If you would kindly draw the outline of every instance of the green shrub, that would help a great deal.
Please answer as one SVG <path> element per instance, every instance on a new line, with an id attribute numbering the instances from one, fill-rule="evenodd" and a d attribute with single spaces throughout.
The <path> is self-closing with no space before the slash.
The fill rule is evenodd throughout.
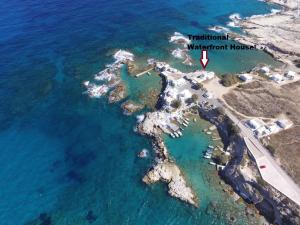
<path id="1" fill-rule="evenodd" d="M 226 75 L 222 75 L 221 80 L 222 85 L 226 87 L 232 86 L 233 85 L 239 82 L 240 82 L 240 80 L 237 75 L 229 74 L 224 74 Z"/>
<path id="2" fill-rule="evenodd" d="M 266 148 L 268 149 L 272 156 L 275 156 L 276 151 L 274 147 L 270 145 L 267 145 Z"/>
<path id="3" fill-rule="evenodd" d="M 180 108 L 181 104 L 181 101 L 179 100 L 173 100 L 171 103 L 171 105 L 172 107 L 178 109 L 176 108 Z"/>

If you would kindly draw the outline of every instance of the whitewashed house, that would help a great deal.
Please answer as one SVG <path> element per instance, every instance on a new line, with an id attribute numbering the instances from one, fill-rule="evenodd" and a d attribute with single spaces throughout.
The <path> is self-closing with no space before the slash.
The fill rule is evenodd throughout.
<path id="1" fill-rule="evenodd" d="M 260 72 L 264 74 L 269 75 L 270 71 L 270 68 L 266 66 L 264 66 L 260 68 Z"/>
<path id="2" fill-rule="evenodd" d="M 242 74 L 240 75 L 239 76 L 239 77 L 242 81 L 247 82 L 254 80 L 253 79 L 253 77 L 249 74 Z"/>
<path id="3" fill-rule="evenodd" d="M 296 73 L 293 71 L 288 71 L 285 75 L 285 77 L 289 79 L 290 80 L 291 80 L 295 79 Z"/>
<path id="4" fill-rule="evenodd" d="M 277 83 L 282 83 L 280 82 L 284 81 L 284 77 L 282 75 L 278 74 L 274 74 L 270 76 L 270 79 Z"/>
<path id="5" fill-rule="evenodd" d="M 258 119 L 250 119 L 252 120 L 248 120 L 246 124 L 253 130 L 256 130 L 264 125 L 263 121 L 262 121 Z"/>
<path id="6" fill-rule="evenodd" d="M 291 127 L 293 124 L 292 122 L 286 119 L 282 119 L 277 121 L 276 122 L 280 128 L 281 127 L 283 129 L 287 129 Z"/>

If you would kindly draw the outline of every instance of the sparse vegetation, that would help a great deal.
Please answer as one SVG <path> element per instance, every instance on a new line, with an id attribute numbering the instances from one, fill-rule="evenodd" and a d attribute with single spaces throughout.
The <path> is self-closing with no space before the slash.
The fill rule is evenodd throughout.
<path id="1" fill-rule="evenodd" d="M 257 182 L 260 186 L 265 187 L 267 184 L 262 178 L 261 176 L 257 176 L 256 179 Z"/>
<path id="2" fill-rule="evenodd" d="M 225 115 L 225 110 L 221 107 L 219 107 L 215 110 L 217 110 L 219 114 L 224 115 Z"/>
<path id="3" fill-rule="evenodd" d="M 181 101 L 179 100 L 174 100 L 171 102 L 171 106 L 176 109 L 180 108 L 181 104 Z"/>
<path id="4" fill-rule="evenodd" d="M 218 164 L 222 165 L 226 165 L 226 164 L 229 160 L 229 156 L 224 154 L 223 152 L 219 151 L 214 151 L 213 156 L 214 161 Z"/>
<path id="5" fill-rule="evenodd" d="M 198 95 L 194 94 L 193 94 L 191 98 L 192 98 L 193 102 L 196 103 L 198 99 Z"/>
<path id="6" fill-rule="evenodd" d="M 230 136 L 236 135 L 240 133 L 240 128 L 231 121 L 229 121 L 228 124 L 228 132 Z"/>
<path id="7" fill-rule="evenodd" d="M 223 76 L 222 74 L 221 80 L 221 84 L 226 87 L 232 86 L 233 85 L 239 82 L 240 82 L 240 80 L 237 75 L 229 74 L 224 74 Z"/>
<path id="8" fill-rule="evenodd" d="M 249 158 L 247 154 L 245 154 L 244 153 L 243 158 L 240 165 L 241 167 L 245 167 L 247 164 L 249 160 Z"/>
<path id="9" fill-rule="evenodd" d="M 276 151 L 274 147 L 270 145 L 267 145 L 266 148 L 268 149 L 272 156 L 275 156 Z"/>

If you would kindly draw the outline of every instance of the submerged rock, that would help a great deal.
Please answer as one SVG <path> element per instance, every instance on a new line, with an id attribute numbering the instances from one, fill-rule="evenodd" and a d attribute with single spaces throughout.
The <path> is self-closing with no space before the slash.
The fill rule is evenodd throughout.
<path id="1" fill-rule="evenodd" d="M 41 213 L 39 216 L 39 220 L 42 222 L 38 225 L 51 225 L 51 217 L 46 214 L 47 213 Z"/>
<path id="2" fill-rule="evenodd" d="M 94 214 L 92 210 L 89 210 L 86 216 L 86 220 L 90 223 L 93 223 L 97 218 Z"/>
<path id="3" fill-rule="evenodd" d="M 140 158 L 144 158 L 148 157 L 149 151 L 147 149 L 143 149 L 143 150 L 139 152 L 138 157 Z"/>
<path id="4" fill-rule="evenodd" d="M 143 105 L 137 104 L 130 100 L 129 100 L 125 102 L 121 105 L 121 106 L 125 115 L 131 115 L 136 112 L 142 109 L 143 109 Z"/>
<path id="5" fill-rule="evenodd" d="M 166 183 L 168 183 L 168 189 L 169 187 L 168 193 L 172 196 L 198 207 L 198 204 L 196 200 L 196 197 L 191 188 L 187 186 L 186 182 L 183 176 L 182 175 L 180 170 L 176 164 L 168 161 L 166 159 L 166 161 L 159 163 L 155 166 L 144 176 L 143 181 L 144 182 L 148 184 L 152 184 L 160 180 Z"/>
<path id="6" fill-rule="evenodd" d="M 109 102 L 110 103 L 114 103 L 119 101 L 123 99 L 124 97 L 125 99 L 126 92 L 126 88 L 124 84 L 121 83 L 117 85 L 116 86 L 109 94 L 109 98 L 108 96 Z"/>

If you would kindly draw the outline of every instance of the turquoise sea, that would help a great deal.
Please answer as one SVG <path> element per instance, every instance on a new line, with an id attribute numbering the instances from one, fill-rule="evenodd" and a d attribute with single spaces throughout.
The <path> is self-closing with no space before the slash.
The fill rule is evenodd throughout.
<path id="1" fill-rule="evenodd" d="M 93 224 L 100 225 L 183 224 L 228 224 L 228 214 L 234 214 L 238 219 L 237 224 L 249 224 L 244 212 L 245 206 L 234 202 L 230 197 L 221 190 L 216 172 L 200 156 L 211 141 L 196 124 L 186 130 L 183 137 L 175 140 L 166 138 L 166 143 L 174 159 L 182 169 L 188 181 L 194 188 L 199 197 L 200 207 L 197 209 L 168 196 L 166 186 L 161 184 L 146 186 L 140 180 L 152 163 L 153 158 L 140 159 L 135 156 L 143 148 L 151 149 L 151 142 L 145 137 L 140 136 L 133 131 L 136 120 L 134 116 L 128 117 L 123 115 L 119 104 L 111 105 L 107 103 L 107 99 L 89 99 L 84 93 L 82 81 L 92 79 L 93 74 L 103 69 L 105 64 L 112 62 L 111 54 L 114 50 L 122 48 L 131 51 L 141 60 L 153 57 L 169 62 L 184 70 L 188 69 L 171 57 L 170 52 L 175 46 L 169 44 L 168 37 L 176 31 L 184 33 L 208 33 L 207 27 L 211 25 L 225 25 L 230 14 L 239 13 L 243 16 L 266 13 L 275 7 L 256 0 L 178 0 L 174 1 L 100 0 L 71 1 L 45 0 L 41 1 L 25 0 L 2 0 L 0 10 L 0 193 L 0 225 L 11 225 L 37 224 L 42 225 L 74 225 Z M 208 69 L 220 73 L 229 73 L 247 70 L 259 62 L 274 63 L 271 57 L 262 52 L 210 52 L 211 59 Z M 135 99 L 151 88 L 160 90 L 160 80 L 156 77 L 147 77 L 137 81 L 131 78 L 123 71 L 123 76 L 129 89 L 128 98 Z M 217 205 L 215 211 L 210 208 L 211 202 Z M 199 53 L 193 53 L 196 61 Z"/>

